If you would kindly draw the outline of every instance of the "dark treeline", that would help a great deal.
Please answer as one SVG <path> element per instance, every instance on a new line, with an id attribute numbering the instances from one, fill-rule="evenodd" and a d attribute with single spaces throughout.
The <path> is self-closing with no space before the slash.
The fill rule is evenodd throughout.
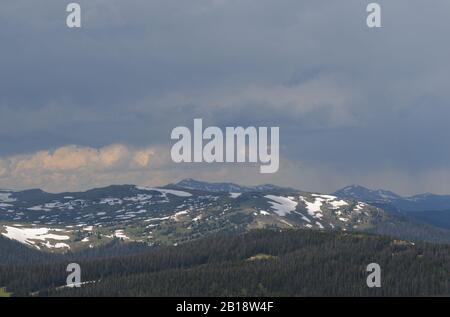
<path id="1" fill-rule="evenodd" d="M 147 251 L 151 248 L 141 243 L 123 243 L 118 239 L 102 246 L 89 249 L 85 249 L 74 253 L 68 252 L 61 254 L 40 251 L 20 243 L 0 236 L 0 266 L 14 265 L 19 266 L 24 266 L 49 263 L 65 262 L 73 260 L 79 260 L 97 258 L 104 258 L 129 255 L 140 253 Z"/>
<path id="2" fill-rule="evenodd" d="M 425 241 L 439 243 L 445 243 L 450 244 L 450 231 L 446 228 L 436 227 L 422 222 L 415 215 L 416 213 L 412 213 L 407 216 L 400 214 L 394 216 L 398 221 L 394 223 L 389 221 L 381 222 L 375 222 L 375 226 L 367 230 L 366 232 L 382 235 L 387 235 L 393 237 L 397 237 L 400 239 L 407 239 L 417 241 Z"/>
<path id="3" fill-rule="evenodd" d="M 32 249 L 29 247 L 18 242 L 14 241 L 4 238 L 0 234 L 0 267 L 6 265 L 23 265 L 41 263 L 51 262 L 60 256 L 45 253 L 40 251 L 36 249 Z"/>
<path id="4" fill-rule="evenodd" d="M 44 283 L 41 285 L 60 285 L 61 270 L 65 270 L 68 263 L 80 263 L 91 259 L 106 260 L 113 257 L 124 256 L 146 252 L 152 248 L 140 243 L 124 243 L 118 239 L 102 246 L 90 249 L 86 249 L 74 253 L 68 252 L 63 254 L 44 252 L 27 246 L 20 243 L 0 236 L 0 288 L 9 285 L 15 289 L 17 285 L 21 285 L 18 289 L 17 295 L 28 295 L 27 286 L 32 288 L 39 283 Z M 57 270 L 59 274 L 47 273 Z M 52 274 L 48 276 L 42 274 Z M 33 272 L 41 272 L 36 274 Z"/>
<path id="5" fill-rule="evenodd" d="M 240 235 L 221 235 L 172 247 L 162 247 L 137 255 L 79 261 L 82 271 L 82 281 L 96 281 L 76 289 L 61 288 L 65 283 L 67 274 L 65 270 L 67 263 L 45 264 L 29 267 L 17 266 L 0 267 L 0 284 L 15 295 L 66 296 L 317 296 L 342 296 L 441 295 L 450 295 L 449 281 L 450 277 L 450 246 L 421 243 L 415 245 L 402 241 L 396 241 L 386 237 L 352 233 L 326 232 L 303 230 L 282 231 L 272 230 L 260 230 Z M 366 266 L 373 262 L 380 264 L 382 269 L 382 287 L 378 289 L 369 289 L 366 284 Z"/>

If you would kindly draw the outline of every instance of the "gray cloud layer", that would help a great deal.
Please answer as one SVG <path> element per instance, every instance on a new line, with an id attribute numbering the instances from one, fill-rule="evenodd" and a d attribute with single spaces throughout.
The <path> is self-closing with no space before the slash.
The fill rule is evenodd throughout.
<path id="1" fill-rule="evenodd" d="M 450 98 L 450 49 L 448 16 L 450 1 L 436 0 L 431 4 L 423 0 L 379 1 L 383 9 L 383 29 L 370 30 L 365 25 L 367 1 L 231 0 L 176 0 L 127 1 L 111 0 L 79 1 L 83 9 L 83 29 L 71 31 L 65 27 L 65 3 L 57 0 L 28 1 L 18 0 L 2 3 L 0 13 L 0 157 L 4 165 L 20 155 L 34 156 L 41 151 L 50 151 L 73 144 L 95 150 L 115 144 L 123 144 L 132 157 L 134 149 L 152 148 L 169 149 L 170 131 L 177 125 L 191 125 L 194 117 L 204 118 L 205 124 L 224 126 L 249 125 L 280 126 L 282 142 L 281 172 L 270 179 L 257 174 L 257 169 L 247 169 L 245 182 L 271 181 L 312 190 L 329 191 L 348 183 L 358 183 L 410 193 L 423 191 L 450 192 L 449 174 L 450 142 L 448 126 Z M 167 169 L 161 168 L 147 169 L 146 179 L 112 169 L 100 180 L 72 172 L 70 189 L 108 182 L 136 182 L 157 183 L 187 176 L 192 170 L 180 166 Z M 47 173 L 36 171 L 32 184 L 12 174 L 13 169 L 4 167 L 9 176 L 0 176 L 0 187 L 53 187 Z M 222 166 L 197 166 L 196 170 L 207 179 L 222 177 L 241 182 L 242 166 L 230 167 L 225 173 Z M 286 169 L 295 170 L 295 174 L 282 172 Z"/>

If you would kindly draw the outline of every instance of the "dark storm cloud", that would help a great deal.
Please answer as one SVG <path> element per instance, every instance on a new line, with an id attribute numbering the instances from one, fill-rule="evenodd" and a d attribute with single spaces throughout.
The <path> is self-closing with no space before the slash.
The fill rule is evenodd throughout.
<path id="1" fill-rule="evenodd" d="M 29 1 L 16 0 L 2 3 L 0 9 L 0 156 L 5 157 L 57 148 L 70 144 L 98 148 L 114 144 L 124 144 L 137 147 L 168 146 L 171 129 L 178 125 L 191 125 L 194 117 L 204 118 L 206 124 L 224 126 L 247 125 L 280 125 L 284 161 L 299 165 L 297 177 L 290 179 L 285 175 L 275 180 L 307 189 L 331 190 L 348 182 L 391 188 L 402 192 L 427 191 L 450 192 L 450 183 L 432 180 L 435 173 L 449 171 L 450 145 L 447 120 L 450 116 L 450 62 L 450 42 L 446 40 L 450 27 L 447 19 L 450 5 L 446 0 L 427 1 L 413 0 L 379 1 L 383 8 L 382 29 L 368 29 L 365 24 L 367 1 L 233 0 L 126 1 L 112 0 L 80 1 L 83 11 L 83 26 L 79 31 L 65 28 L 65 3 L 57 0 Z M 255 175 L 249 180 L 257 183 L 259 175 Z"/>

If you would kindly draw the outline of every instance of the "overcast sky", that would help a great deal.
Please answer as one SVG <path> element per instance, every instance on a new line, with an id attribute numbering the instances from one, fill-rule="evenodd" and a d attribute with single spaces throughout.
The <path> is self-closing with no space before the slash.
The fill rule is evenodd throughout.
<path id="1" fill-rule="evenodd" d="M 67 0 L 2 1 L 0 8 L 0 187 L 17 189 L 39 187 L 51 191 L 76 190 L 111 184 L 132 183 L 146 185 L 160 185 L 187 177 L 250 184 L 269 182 L 313 191 L 330 192 L 346 185 L 356 183 L 375 188 L 391 189 L 402 194 L 425 192 L 450 193 L 450 43 L 449 0 L 402 0 L 378 1 L 382 7 L 382 29 L 369 29 L 366 25 L 366 5 L 371 1 L 351 0 L 334 1 L 300 0 L 82 0 L 82 29 L 68 29 L 65 24 Z M 274 175 L 261 175 L 257 165 L 175 165 L 170 162 L 170 130 L 179 125 L 192 126 L 193 118 L 203 118 L 205 126 L 279 126 L 281 139 L 280 171 Z"/>

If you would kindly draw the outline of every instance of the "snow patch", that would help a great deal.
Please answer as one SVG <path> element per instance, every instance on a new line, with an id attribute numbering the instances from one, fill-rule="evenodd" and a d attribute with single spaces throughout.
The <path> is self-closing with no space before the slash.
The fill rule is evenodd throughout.
<path id="1" fill-rule="evenodd" d="M 125 240 L 129 240 L 130 238 L 127 236 L 126 235 L 124 232 L 124 230 L 116 230 L 114 234 L 114 235 L 116 238 L 120 238 Z"/>
<path id="2" fill-rule="evenodd" d="M 280 216 L 285 216 L 295 210 L 298 203 L 292 200 L 292 197 L 287 197 L 271 195 L 266 195 L 265 198 L 270 199 L 269 203 L 270 203 L 273 210 Z"/>
<path id="3" fill-rule="evenodd" d="M 179 221 L 180 220 L 180 216 L 187 215 L 188 213 L 188 211 L 184 210 L 186 211 L 181 211 L 174 214 L 176 215 L 172 216 L 175 221 Z"/>
<path id="4" fill-rule="evenodd" d="M 148 191 L 157 191 L 163 193 L 165 196 L 165 194 L 169 194 L 174 195 L 180 197 L 190 197 L 193 195 L 189 193 L 184 191 L 175 190 L 159 188 L 143 187 L 135 187 L 139 190 Z"/>
<path id="5" fill-rule="evenodd" d="M 46 242 L 46 246 L 50 248 L 54 248 L 69 247 L 68 245 L 59 244 L 51 245 L 49 241 L 45 240 L 55 240 L 59 241 L 68 240 L 71 238 L 69 236 L 52 234 L 50 231 L 56 231 L 49 228 L 19 228 L 8 226 L 4 226 L 7 232 L 1 234 L 4 236 L 12 240 L 18 241 L 18 242 L 39 248 L 36 245 L 36 241 L 32 240 L 44 241 Z"/>
<path id="6" fill-rule="evenodd" d="M 338 209 L 342 207 L 350 205 L 345 201 L 343 200 L 336 200 L 338 201 L 334 201 L 328 202 L 332 205 L 333 209 Z"/>
<path id="7" fill-rule="evenodd" d="M 1 193 L 0 194 L 0 202 L 8 203 L 9 202 L 14 202 L 18 200 L 16 199 L 11 197 L 12 194 L 11 193 L 3 192 Z"/>
<path id="8" fill-rule="evenodd" d="M 239 198 L 237 197 L 241 196 L 242 193 L 230 193 L 230 197 L 233 198 Z"/>
<path id="9" fill-rule="evenodd" d="M 323 217 L 322 210 L 321 208 L 324 200 L 325 199 L 316 197 L 313 202 L 309 202 L 307 199 L 302 196 L 300 196 L 299 199 L 305 203 L 308 214 L 314 218 L 319 218 L 319 219 Z"/>
<path id="10" fill-rule="evenodd" d="M 353 210 L 356 211 L 360 212 L 361 211 L 366 207 L 368 206 L 364 203 L 360 202 L 357 202 L 359 203 L 355 206 Z"/>
<path id="11" fill-rule="evenodd" d="M 318 225 L 320 229 L 324 229 L 324 227 L 320 222 L 316 221 L 316 225 Z"/>
<path id="12" fill-rule="evenodd" d="M 120 205 L 124 202 L 120 199 L 118 198 L 114 198 L 108 197 L 110 198 L 104 198 L 100 200 L 99 204 L 107 204 L 111 206 L 118 205 Z"/>

